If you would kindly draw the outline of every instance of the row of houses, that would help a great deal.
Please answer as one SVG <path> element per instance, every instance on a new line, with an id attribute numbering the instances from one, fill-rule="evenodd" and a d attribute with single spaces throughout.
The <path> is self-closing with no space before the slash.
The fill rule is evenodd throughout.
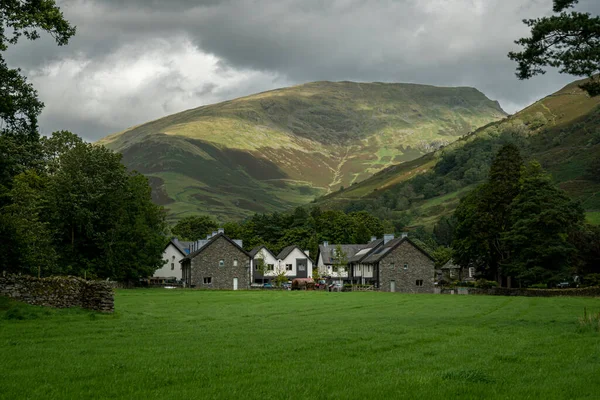
<path id="1" fill-rule="evenodd" d="M 283 274 L 289 279 L 313 277 L 313 267 L 317 270 L 320 277 L 347 283 L 372 285 L 381 291 L 413 293 L 432 293 L 436 282 L 446 272 L 436 271 L 434 259 L 423 249 L 405 235 L 397 238 L 392 235 L 385 235 L 380 239 L 373 237 L 368 244 L 336 245 L 325 242 L 319 246 L 316 265 L 308 252 L 295 245 L 288 246 L 276 255 L 264 246 L 259 246 L 249 252 L 244 251 L 242 241 L 229 238 L 222 229 L 197 242 L 184 242 L 173 239 L 166 247 L 164 253 L 165 265 L 154 274 L 155 278 L 169 278 L 183 281 L 186 286 L 194 288 L 239 290 L 249 288 L 252 283 L 268 282 Z M 455 274 L 454 266 L 447 264 L 446 273 Z M 262 264 L 266 265 L 264 269 L 258 267 Z M 462 269 L 458 269 L 458 274 L 462 273 Z"/>

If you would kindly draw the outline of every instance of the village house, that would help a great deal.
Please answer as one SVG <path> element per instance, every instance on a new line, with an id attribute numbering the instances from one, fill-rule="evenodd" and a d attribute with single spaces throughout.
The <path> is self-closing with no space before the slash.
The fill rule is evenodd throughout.
<path id="1" fill-rule="evenodd" d="M 320 277 L 329 277 L 333 279 L 340 279 L 346 281 L 349 279 L 348 266 L 347 268 L 348 260 L 351 258 L 361 250 L 368 247 L 368 244 L 354 244 L 350 245 L 346 244 L 340 245 L 331 245 L 326 241 L 321 245 L 319 245 L 319 250 L 317 260 L 317 266 Z M 338 250 L 341 250 L 341 254 L 338 254 Z"/>
<path id="2" fill-rule="evenodd" d="M 179 241 L 177 238 L 173 238 L 166 246 L 163 253 L 163 257 L 164 263 L 163 267 L 155 271 L 152 277 L 178 280 L 182 280 L 182 268 L 180 261 L 190 253 L 189 247 L 192 242 Z"/>
<path id="3" fill-rule="evenodd" d="M 300 278 L 312 278 L 313 261 L 309 256 L 309 252 L 305 250 L 301 250 L 297 245 L 291 245 L 283 249 L 277 256 L 280 268 L 285 268 L 285 274 L 289 279 Z"/>
<path id="4" fill-rule="evenodd" d="M 438 280 L 443 283 L 450 283 L 456 281 L 464 282 L 475 281 L 475 268 L 473 267 L 465 268 L 455 264 L 450 259 L 441 269 L 441 275 Z"/>
<path id="5" fill-rule="evenodd" d="M 276 256 L 264 246 L 258 246 L 250 252 L 254 262 L 253 275 L 253 283 L 265 283 L 269 282 L 282 273 L 290 280 L 297 278 L 312 278 L 312 270 L 314 262 L 309 256 L 309 252 L 301 249 L 297 245 L 292 245 L 286 247 Z M 261 275 L 259 265 L 262 261 L 266 266 L 265 275 Z"/>
<path id="6" fill-rule="evenodd" d="M 360 261 L 360 265 L 371 266 L 374 273 L 373 281 L 380 291 L 389 292 L 418 293 L 433 293 L 435 272 L 435 261 L 430 255 L 404 235 L 402 237 L 390 240 L 376 249 L 364 259 Z"/>
<path id="7" fill-rule="evenodd" d="M 370 255 L 390 240 L 394 239 L 394 235 L 386 235 L 381 239 L 377 239 L 376 237 L 372 237 L 370 243 L 364 248 L 359 251 L 353 256 L 348 259 L 349 270 L 349 281 L 353 284 L 376 284 L 376 275 L 373 266 L 370 264 L 364 264 L 363 261 Z"/>
<path id="8" fill-rule="evenodd" d="M 249 289 L 252 277 L 252 256 L 242 249 L 242 241 L 229 239 L 221 228 L 219 231 L 207 236 L 206 240 L 201 240 L 193 243 L 190 247 L 191 253 L 182 259 L 182 266 L 183 280 L 188 287 L 201 289 L 227 289 L 232 290 Z"/>
<path id="9" fill-rule="evenodd" d="M 264 246 L 258 246 L 249 253 L 253 260 L 253 270 L 252 272 L 253 276 L 252 283 L 267 283 L 276 276 L 276 267 L 279 263 L 277 257 L 268 249 Z M 266 270 L 264 276 L 259 269 L 262 262 L 266 266 Z"/>

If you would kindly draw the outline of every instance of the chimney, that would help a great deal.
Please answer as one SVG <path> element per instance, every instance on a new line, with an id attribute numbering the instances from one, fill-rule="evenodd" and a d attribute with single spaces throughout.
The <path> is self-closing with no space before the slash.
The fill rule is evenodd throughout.
<path id="1" fill-rule="evenodd" d="M 328 241 L 324 241 L 323 244 L 324 247 L 328 247 L 329 243 Z"/>
<path id="2" fill-rule="evenodd" d="M 370 243 L 371 242 L 373 242 L 377 240 L 377 237 L 376 236 L 372 236 L 371 239 Z"/>
<path id="3" fill-rule="evenodd" d="M 384 244 L 386 244 L 390 241 L 394 239 L 394 234 L 384 234 Z"/>
<path id="4" fill-rule="evenodd" d="M 224 234 L 225 232 L 223 228 L 219 228 L 221 229 L 218 229 L 218 234 Z"/>
<path id="5" fill-rule="evenodd" d="M 408 237 L 408 233 L 406 232 L 402 232 L 401 234 L 401 238 L 405 238 Z"/>
<path id="6" fill-rule="evenodd" d="M 174 237 L 176 238 L 173 238 L 173 240 L 175 244 L 179 244 L 179 242 L 178 238 Z"/>
<path id="7" fill-rule="evenodd" d="M 219 233 L 217 231 L 213 231 L 211 237 L 213 237 L 217 235 Z"/>

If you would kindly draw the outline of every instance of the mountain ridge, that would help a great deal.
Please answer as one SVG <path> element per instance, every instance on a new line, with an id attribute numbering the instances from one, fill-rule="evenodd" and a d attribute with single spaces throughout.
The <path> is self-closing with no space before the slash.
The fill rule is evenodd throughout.
<path id="1" fill-rule="evenodd" d="M 259 211 L 277 211 L 309 202 L 315 197 L 365 179 L 389 165 L 414 159 L 487 123 L 503 118 L 506 114 L 498 103 L 489 99 L 477 89 L 465 87 L 453 88 L 417 84 L 341 82 L 321 81 L 272 90 L 187 110 L 132 127 L 102 139 L 97 143 L 122 153 L 125 165 L 151 177 L 156 201 L 163 203 L 173 212 L 172 217 L 212 210 L 222 219 L 243 217 Z"/>

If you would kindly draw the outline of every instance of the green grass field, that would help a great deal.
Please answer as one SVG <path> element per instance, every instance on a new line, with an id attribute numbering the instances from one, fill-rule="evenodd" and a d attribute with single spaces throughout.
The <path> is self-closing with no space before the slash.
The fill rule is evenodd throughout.
<path id="1" fill-rule="evenodd" d="M 414 295 L 375 293 L 166 291 L 158 290 L 117 291 L 115 315 L 102 315 L 80 310 L 55 310 L 16 304 L 0 298 L 0 399 L 63 399 L 106 398 L 143 399 L 229 398 L 315 398 L 348 399 L 379 398 L 472 399 L 491 398 L 514 399 L 597 399 L 600 392 L 600 333 L 579 329 L 577 319 L 585 309 L 600 311 L 600 299 L 580 298 L 538 298 Z"/>

